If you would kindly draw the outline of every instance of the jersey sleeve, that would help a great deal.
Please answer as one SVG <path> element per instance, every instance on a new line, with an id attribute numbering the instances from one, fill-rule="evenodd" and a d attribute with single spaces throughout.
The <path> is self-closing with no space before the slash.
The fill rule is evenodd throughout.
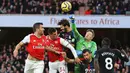
<path id="1" fill-rule="evenodd" d="M 24 39 L 20 42 L 23 42 L 25 44 L 30 42 L 30 34 L 24 37 Z"/>
<path id="2" fill-rule="evenodd" d="M 91 48 L 92 56 L 94 59 L 94 56 L 97 50 L 97 45 L 94 41 Z"/>
<path id="3" fill-rule="evenodd" d="M 83 38 L 83 37 L 78 31 L 76 27 L 76 24 L 72 23 L 72 29 L 77 40 L 78 39 Z"/>
<path id="4" fill-rule="evenodd" d="M 69 43 L 68 41 L 62 38 L 60 38 L 60 44 L 61 44 L 66 47 Z"/>
<path id="5" fill-rule="evenodd" d="M 124 54 L 117 50 L 114 50 L 117 56 L 118 57 L 122 60 L 126 61 L 126 62 L 130 61 L 128 59 Z"/>
<path id="6" fill-rule="evenodd" d="M 67 41 L 62 38 L 60 38 L 60 43 L 65 47 L 69 48 L 73 54 L 76 59 L 78 57 L 76 52 L 73 46 Z"/>

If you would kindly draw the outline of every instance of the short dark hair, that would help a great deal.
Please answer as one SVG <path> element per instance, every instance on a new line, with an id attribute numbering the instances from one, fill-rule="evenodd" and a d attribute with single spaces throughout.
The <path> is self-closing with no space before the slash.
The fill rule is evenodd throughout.
<path id="1" fill-rule="evenodd" d="M 61 21 L 57 23 L 59 24 L 57 25 L 62 25 Z"/>
<path id="2" fill-rule="evenodd" d="M 93 36 L 95 36 L 95 33 L 93 29 L 87 29 L 86 33 L 87 32 L 92 32 Z"/>
<path id="3" fill-rule="evenodd" d="M 66 19 L 62 19 L 58 24 L 58 25 L 69 26 L 70 28 L 70 24 L 68 20 Z"/>
<path id="4" fill-rule="evenodd" d="M 55 28 L 49 28 L 48 30 L 48 34 L 51 34 L 57 31 Z"/>
<path id="5" fill-rule="evenodd" d="M 111 44 L 111 42 L 109 38 L 105 37 L 105 39 L 104 37 L 101 43 L 103 47 L 104 44 L 105 45 L 110 46 Z"/>
<path id="6" fill-rule="evenodd" d="M 114 48 L 119 49 L 122 47 L 121 42 L 118 40 L 117 39 L 114 43 Z"/>
<path id="7" fill-rule="evenodd" d="M 37 31 L 35 30 L 41 26 L 39 25 L 44 25 L 42 24 L 44 23 L 38 22 L 34 24 L 33 27 L 33 32 Z"/>
<path id="8" fill-rule="evenodd" d="M 89 53 L 93 53 L 88 49 L 84 49 L 82 52 L 83 54 L 87 52 Z"/>

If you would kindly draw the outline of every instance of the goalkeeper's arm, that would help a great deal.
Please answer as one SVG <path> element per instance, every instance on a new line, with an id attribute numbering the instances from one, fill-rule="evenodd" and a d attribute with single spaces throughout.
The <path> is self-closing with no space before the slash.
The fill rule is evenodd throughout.
<path id="1" fill-rule="evenodd" d="M 80 39 L 84 37 L 78 32 L 78 31 L 76 27 L 75 20 L 74 16 L 71 16 L 70 19 L 72 26 L 71 27 L 74 32 L 74 34 L 76 38 L 76 39 Z"/>

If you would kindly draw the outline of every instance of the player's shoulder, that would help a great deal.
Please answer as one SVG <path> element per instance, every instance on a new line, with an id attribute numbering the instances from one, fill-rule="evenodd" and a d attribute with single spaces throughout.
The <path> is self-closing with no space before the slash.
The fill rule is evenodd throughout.
<path id="1" fill-rule="evenodd" d="M 41 37 L 46 39 L 46 37 L 47 36 L 43 35 Z"/>
<path id="2" fill-rule="evenodd" d="M 74 30 L 71 30 L 70 33 L 73 34 L 74 34 Z"/>
<path id="3" fill-rule="evenodd" d="M 96 44 L 96 42 L 95 41 L 91 41 L 92 44 Z"/>
<path id="4" fill-rule="evenodd" d="M 58 36 L 57 39 L 57 40 L 60 39 L 65 39 L 63 38 Z"/>
<path id="5" fill-rule="evenodd" d="M 114 52 L 119 52 L 121 51 L 117 49 L 113 49 Z"/>
<path id="6" fill-rule="evenodd" d="M 108 51 L 107 52 L 111 50 L 111 49 L 100 48 L 98 48 L 97 52 L 99 53 L 104 52 Z"/>
<path id="7" fill-rule="evenodd" d="M 56 41 L 61 41 L 65 39 L 63 38 L 58 36 L 55 40 Z"/>
<path id="8" fill-rule="evenodd" d="M 104 51 L 104 49 L 102 48 L 98 48 L 97 52 Z"/>
<path id="9" fill-rule="evenodd" d="M 101 53 L 103 49 L 101 48 L 100 48 L 94 53 L 96 54 L 100 54 Z"/>
<path id="10" fill-rule="evenodd" d="M 122 52 L 121 51 L 117 49 L 113 49 L 113 52 L 118 55 Z"/>
<path id="11" fill-rule="evenodd" d="M 35 35 L 32 33 L 29 34 L 24 37 L 28 37 L 33 36 Z"/>

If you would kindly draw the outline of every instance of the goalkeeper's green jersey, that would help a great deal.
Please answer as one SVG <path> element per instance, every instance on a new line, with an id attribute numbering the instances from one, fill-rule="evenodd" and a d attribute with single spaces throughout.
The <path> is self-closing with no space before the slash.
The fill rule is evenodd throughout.
<path id="1" fill-rule="evenodd" d="M 78 31 L 75 24 L 73 22 L 72 25 L 72 29 L 74 33 L 76 40 L 76 50 L 81 51 L 84 49 L 88 49 L 92 52 L 92 56 L 93 58 L 96 50 L 97 50 L 97 46 L 95 42 L 93 41 L 87 42 L 86 40 Z"/>

